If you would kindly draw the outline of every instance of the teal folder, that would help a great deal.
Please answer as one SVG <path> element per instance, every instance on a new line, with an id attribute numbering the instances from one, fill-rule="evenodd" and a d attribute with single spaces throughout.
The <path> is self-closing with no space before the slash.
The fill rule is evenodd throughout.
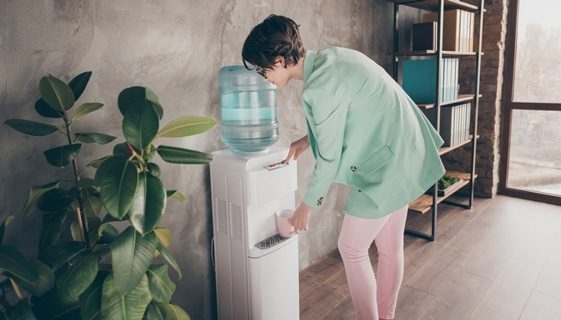
<path id="1" fill-rule="evenodd" d="M 402 66 L 402 86 L 406 93 L 418 104 L 432 103 L 436 102 L 437 63 L 436 59 L 432 58 L 431 59 L 413 60 L 404 60 Z M 441 89 L 441 96 L 443 93 Z"/>

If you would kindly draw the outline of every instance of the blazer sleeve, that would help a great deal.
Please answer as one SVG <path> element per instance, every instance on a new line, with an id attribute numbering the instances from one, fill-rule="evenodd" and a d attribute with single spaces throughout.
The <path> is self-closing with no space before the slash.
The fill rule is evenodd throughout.
<path id="1" fill-rule="evenodd" d="M 312 134 L 309 138 L 311 141 L 315 141 L 315 150 L 313 150 L 316 162 L 313 172 L 304 195 L 303 202 L 309 206 L 315 208 L 320 207 L 324 196 L 328 191 L 337 174 L 340 164 L 342 153 L 348 107 L 347 103 L 326 90 L 316 89 L 311 90 L 309 89 L 303 93 L 303 101 L 311 114 L 311 119 L 307 119 L 308 132 Z"/>

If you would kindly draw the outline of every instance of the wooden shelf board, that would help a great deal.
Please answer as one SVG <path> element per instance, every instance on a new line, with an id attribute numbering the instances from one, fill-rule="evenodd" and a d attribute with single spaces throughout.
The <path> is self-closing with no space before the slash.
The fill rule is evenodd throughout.
<path id="1" fill-rule="evenodd" d="M 439 11 L 439 0 L 387 0 L 390 2 L 408 6 L 424 10 L 433 11 Z M 444 0 L 444 10 L 460 9 L 473 12 L 477 12 L 479 9 L 479 7 L 462 1 L 456 0 Z"/>
<path id="2" fill-rule="evenodd" d="M 462 102 L 466 102 L 474 99 L 475 95 L 476 94 L 459 94 L 457 99 L 443 102 L 442 104 L 441 102 L 441 106 L 450 106 L 462 103 Z M 483 94 L 479 94 L 479 98 L 481 98 Z"/>
<path id="3" fill-rule="evenodd" d="M 468 140 L 465 141 L 460 144 L 454 146 L 448 147 L 440 147 L 438 151 L 439 155 L 443 155 L 451 151 L 459 148 L 469 143 L 471 143 L 473 135 L 470 135 Z M 480 137 L 478 134 L 477 136 L 478 140 Z"/>
<path id="4" fill-rule="evenodd" d="M 453 185 L 449 191 L 446 195 L 437 197 L 437 204 L 440 203 L 468 184 L 469 184 L 470 180 L 470 173 L 454 171 L 446 171 L 446 175 L 450 176 L 454 176 L 464 180 L 460 183 Z M 409 210 L 415 212 L 423 214 L 431 210 L 433 199 L 433 195 L 423 194 L 415 200 L 409 204 Z M 478 175 L 474 175 L 474 179 L 476 179 Z"/>
<path id="5" fill-rule="evenodd" d="M 416 50 L 418 51 L 414 51 L 400 52 L 396 53 L 396 57 L 406 57 L 425 56 L 429 56 L 436 55 L 439 53 L 435 50 Z M 445 57 L 469 56 L 477 56 L 477 52 L 467 52 L 447 51 L 443 51 L 442 54 Z M 480 54 L 484 55 L 484 51 Z"/>
<path id="6" fill-rule="evenodd" d="M 440 104 L 442 108 L 443 107 L 450 106 L 473 100 L 473 99 L 475 95 L 473 94 L 459 94 L 457 99 L 448 101 L 446 101 Z M 434 103 L 417 103 L 417 106 L 423 109 L 429 109 L 434 107 L 437 105 Z M 480 93 L 479 98 L 483 97 Z"/>

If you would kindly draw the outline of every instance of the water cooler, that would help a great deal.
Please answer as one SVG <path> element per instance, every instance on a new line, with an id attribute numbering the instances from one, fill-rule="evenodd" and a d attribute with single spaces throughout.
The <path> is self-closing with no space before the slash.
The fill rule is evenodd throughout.
<path id="1" fill-rule="evenodd" d="M 298 235 L 285 239 L 277 235 L 275 212 L 282 209 L 295 209 L 295 192 L 297 188 L 297 161 L 292 161 L 287 165 L 271 169 L 266 166 L 282 161 L 288 155 L 288 148 L 272 147 L 260 153 L 237 153 L 229 149 L 214 152 L 210 166 L 214 240 L 214 258 L 216 278 L 218 313 L 218 319 L 292 320 L 299 319 Z"/>

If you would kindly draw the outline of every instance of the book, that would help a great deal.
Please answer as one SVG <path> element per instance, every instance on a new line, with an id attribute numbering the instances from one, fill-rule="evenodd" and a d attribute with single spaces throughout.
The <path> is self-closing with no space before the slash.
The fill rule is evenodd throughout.
<path id="1" fill-rule="evenodd" d="M 452 10 L 448 10 L 444 11 L 443 18 L 443 50 L 448 51 L 460 51 L 460 45 L 459 41 L 460 37 L 460 12 L 464 10 L 457 9 Z M 422 16 L 422 22 L 437 21 L 438 19 L 438 13 L 434 12 L 426 13 Z"/>
<path id="2" fill-rule="evenodd" d="M 428 22 L 420 23 L 413 24 L 412 33 L 412 51 L 431 50 L 436 50 L 437 46 L 437 24 L 433 20 Z"/>
<path id="3" fill-rule="evenodd" d="M 450 60 L 446 58 L 442 58 L 443 70 L 443 79 L 441 79 L 443 87 L 443 91 L 441 101 L 445 102 L 449 100 L 449 76 L 450 70 L 449 72 L 450 66 Z"/>
<path id="4" fill-rule="evenodd" d="M 467 43 L 466 39 L 467 21 L 466 17 L 467 18 L 466 14 L 467 12 L 462 10 L 460 13 L 460 52 L 466 52 L 466 43 Z"/>
<path id="5" fill-rule="evenodd" d="M 452 87 L 452 96 L 451 100 L 455 100 L 458 99 L 458 85 L 459 80 L 458 78 L 460 70 L 460 59 L 456 58 L 451 58 L 454 62 L 453 73 L 453 77 L 451 85 Z"/>
<path id="6" fill-rule="evenodd" d="M 464 130 L 464 141 L 467 141 L 469 138 L 470 116 L 470 112 L 469 104 L 465 104 L 464 107 L 464 115 L 465 119 Z"/>
<path id="7" fill-rule="evenodd" d="M 475 14 L 472 12 L 470 12 L 470 17 L 469 22 L 470 20 L 469 27 L 469 50 L 470 52 L 474 52 L 474 46 L 475 20 Z"/>
<path id="8" fill-rule="evenodd" d="M 454 107 L 441 107 L 440 118 L 440 134 L 444 141 L 443 147 L 450 147 L 455 145 L 455 129 L 456 125 L 455 123 L 457 115 L 456 108 Z"/>

